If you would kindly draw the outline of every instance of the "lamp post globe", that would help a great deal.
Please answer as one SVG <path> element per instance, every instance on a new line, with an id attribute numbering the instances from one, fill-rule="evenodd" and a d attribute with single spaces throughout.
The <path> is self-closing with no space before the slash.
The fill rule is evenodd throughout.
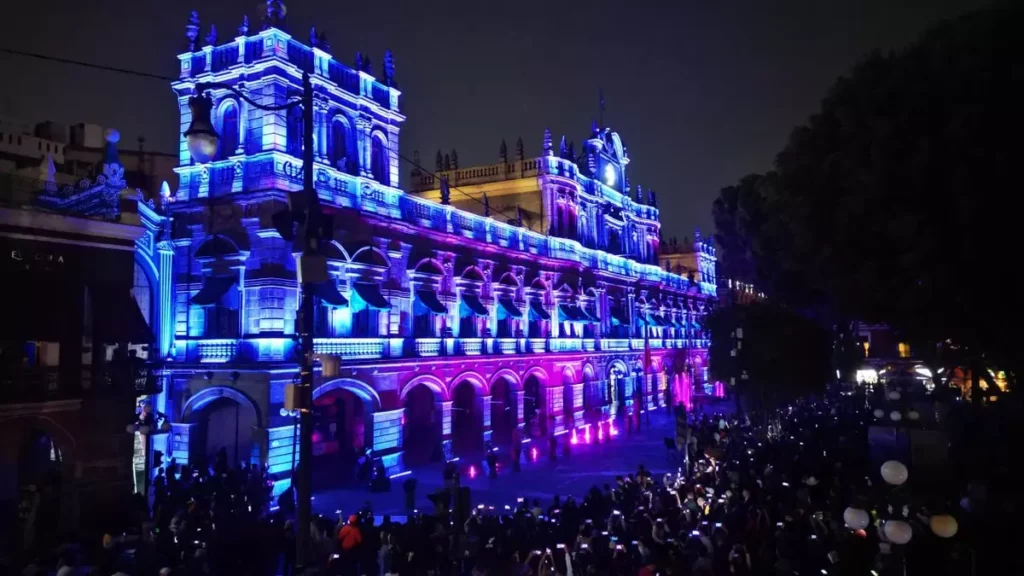
<path id="1" fill-rule="evenodd" d="M 184 134 L 189 151 L 193 158 L 200 163 L 206 163 L 215 157 L 219 144 L 219 137 L 211 121 L 212 101 L 206 93 L 201 93 L 189 98 L 189 105 L 193 119 Z"/>

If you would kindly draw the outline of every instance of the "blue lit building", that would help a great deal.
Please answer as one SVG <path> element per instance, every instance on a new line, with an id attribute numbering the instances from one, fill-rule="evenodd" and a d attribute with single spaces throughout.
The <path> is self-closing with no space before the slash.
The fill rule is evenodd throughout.
<path id="1" fill-rule="evenodd" d="M 312 35 L 306 44 L 289 35 L 273 10 L 258 32 L 241 25 L 237 37 L 221 42 L 211 34 L 198 46 L 200 23 L 194 12 L 187 28 L 188 50 L 179 55 L 180 77 L 174 83 L 183 133 L 192 120 L 188 102 L 198 83 L 228 83 L 263 105 L 281 105 L 300 91 L 302 72 L 310 72 L 314 89 L 314 181 L 335 234 L 326 251 L 333 282 L 318 295 L 314 345 L 320 358 L 315 387 L 314 469 L 336 471 L 363 448 L 373 448 L 392 471 L 453 454 L 477 454 L 486 441 L 509 442 L 517 427 L 529 434 L 553 433 L 612 416 L 641 397 L 653 409 L 704 372 L 707 344 L 700 322 L 714 302 L 714 283 L 696 282 L 658 267 L 659 219 L 654 196 L 632 195 L 625 170 L 629 160 L 617 133 L 595 125 L 579 159 L 555 148 L 545 135 L 540 156 L 527 160 L 520 144 L 514 162 L 506 154 L 493 166 L 415 174 L 411 192 L 398 189 L 398 141 L 404 118 L 390 53 L 378 77 L 360 55 L 352 67 L 343 64 L 323 38 Z M 301 187 L 302 112 L 263 112 L 226 90 L 212 90 L 213 122 L 222 140 L 214 160 L 196 164 L 181 138 L 178 188 L 164 202 L 170 233 L 158 244 L 161 352 L 168 360 L 157 408 L 174 420 L 166 452 L 181 462 L 200 462 L 223 448 L 236 461 L 268 463 L 280 489 L 291 475 L 295 421 L 283 409 L 285 387 L 296 379 L 295 322 L 299 294 L 294 259 L 300 248 L 280 238 L 271 219 Z M 450 186 L 477 186 L 482 194 L 472 205 L 453 202 Z M 497 181 L 516 189 L 516 200 L 493 190 Z M 490 190 L 500 203 L 492 214 L 482 195 Z M 644 376 L 645 347 L 653 359 Z"/>

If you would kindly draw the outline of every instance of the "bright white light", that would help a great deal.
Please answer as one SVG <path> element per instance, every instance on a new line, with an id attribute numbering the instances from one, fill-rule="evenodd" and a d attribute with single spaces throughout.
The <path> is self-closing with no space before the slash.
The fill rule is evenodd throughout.
<path id="1" fill-rule="evenodd" d="M 872 369 L 862 369 L 856 371 L 856 382 L 859 384 L 865 383 L 870 384 L 876 384 L 878 381 L 878 374 L 876 370 Z"/>
<path id="2" fill-rule="evenodd" d="M 916 367 L 915 370 L 916 373 L 927 378 L 931 378 L 933 375 L 931 371 L 926 367 Z"/>
<path id="3" fill-rule="evenodd" d="M 614 167 L 610 164 L 607 164 L 604 171 L 604 180 L 606 185 L 610 186 L 614 186 L 616 182 L 616 175 Z"/>

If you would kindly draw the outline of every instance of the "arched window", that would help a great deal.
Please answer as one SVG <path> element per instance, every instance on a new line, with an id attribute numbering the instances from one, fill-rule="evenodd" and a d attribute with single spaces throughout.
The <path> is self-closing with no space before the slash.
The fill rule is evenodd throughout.
<path id="1" fill-rule="evenodd" d="M 300 106 L 294 106 L 288 110 L 287 121 L 287 153 L 297 157 L 302 157 L 303 141 L 303 112 Z"/>
<path id="2" fill-rule="evenodd" d="M 372 138 L 371 165 L 371 173 L 373 178 L 380 183 L 386 185 L 390 185 L 389 178 L 389 167 L 387 146 L 383 136 L 379 134 L 375 134 Z"/>
<path id="3" fill-rule="evenodd" d="M 136 301 L 140 311 L 148 324 L 152 327 L 152 287 L 149 279 L 138 262 L 134 264 L 134 281 L 132 290 L 132 294 Z"/>
<path id="4" fill-rule="evenodd" d="M 239 139 L 239 118 L 237 105 L 233 102 L 228 102 L 222 106 L 220 112 L 219 125 L 217 128 L 220 138 L 220 142 L 217 154 L 217 159 L 225 159 L 235 154 L 238 147 Z"/>
<path id="5" fill-rule="evenodd" d="M 350 173 L 349 166 L 352 162 L 348 159 L 348 130 L 346 125 L 342 119 L 335 118 L 331 125 L 330 144 L 330 160 L 331 166 L 345 173 Z"/>

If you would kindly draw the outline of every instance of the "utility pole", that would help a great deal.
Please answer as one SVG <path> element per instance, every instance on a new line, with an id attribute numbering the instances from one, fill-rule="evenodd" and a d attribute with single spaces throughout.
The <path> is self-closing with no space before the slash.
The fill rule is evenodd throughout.
<path id="1" fill-rule="evenodd" d="M 303 187 L 306 206 L 303 254 L 299 260 L 298 273 L 301 286 L 301 304 L 299 312 L 300 340 L 300 383 L 298 387 L 298 395 L 300 399 L 299 422 L 300 431 L 299 450 L 297 521 L 298 525 L 296 567 L 299 574 L 316 564 L 312 550 L 310 537 L 312 472 L 312 405 L 314 345 L 313 323 L 315 312 L 315 284 L 326 279 L 326 263 L 320 270 L 319 237 L 321 231 L 322 211 L 314 183 L 314 150 L 313 91 L 309 73 L 303 73 L 302 109 L 303 113 Z"/>

